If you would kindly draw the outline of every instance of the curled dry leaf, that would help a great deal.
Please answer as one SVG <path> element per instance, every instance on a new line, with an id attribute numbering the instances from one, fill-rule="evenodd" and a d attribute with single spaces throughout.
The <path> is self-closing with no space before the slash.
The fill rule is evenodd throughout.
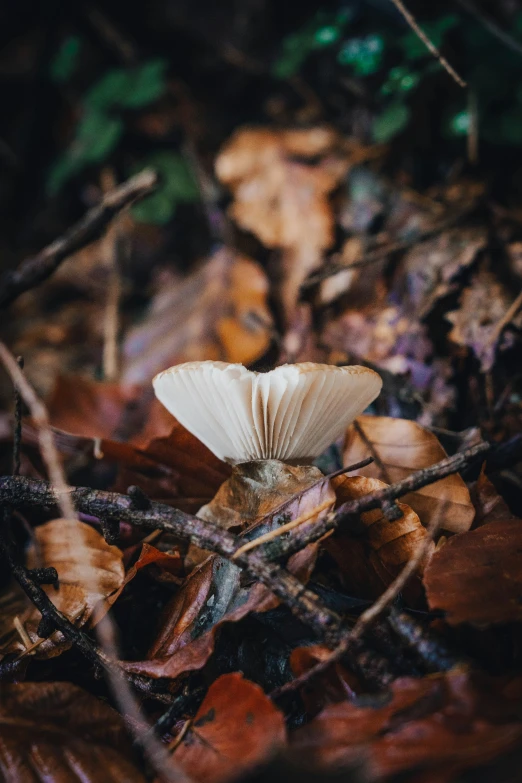
<path id="1" fill-rule="evenodd" d="M 483 678 L 475 683 L 468 674 L 452 673 L 420 679 L 398 679 L 391 685 L 391 693 L 376 697 L 373 705 L 367 697 L 364 704 L 344 702 L 329 706 L 305 727 L 297 730 L 291 740 L 291 747 L 303 758 L 323 767 L 337 769 L 350 766 L 353 762 L 363 762 L 372 780 L 387 780 L 401 772 L 409 778 L 428 783 L 450 783 L 460 771 L 478 767 L 491 761 L 505 752 L 518 746 L 522 739 L 522 725 L 518 701 L 522 684 L 520 680 L 513 682 Z"/>
<path id="2" fill-rule="evenodd" d="M 515 518 L 504 518 L 500 515 L 497 521 L 488 521 L 479 528 L 451 538 L 436 552 L 424 574 L 424 582 L 430 607 L 444 611 L 449 625 L 468 623 L 480 628 L 506 623 L 522 621 L 522 520 Z"/>
<path id="3" fill-rule="evenodd" d="M 149 653 L 150 660 L 124 663 L 127 670 L 155 677 L 174 678 L 187 671 L 201 668 L 207 661 L 214 648 L 215 636 L 222 623 L 237 622 L 251 612 L 266 611 L 276 606 L 278 601 L 262 584 L 244 585 L 240 582 L 241 571 L 236 565 L 217 556 L 210 556 L 194 569 L 178 592 L 165 608 L 157 637 Z M 241 536 L 245 543 L 261 535 L 277 530 L 281 525 L 298 518 L 321 519 L 333 507 L 335 496 L 328 479 L 315 467 L 294 467 L 275 461 L 266 461 L 236 466 L 233 475 L 217 494 L 215 500 L 200 512 L 202 516 L 224 527 L 231 526 L 241 529 L 246 523 L 250 526 Z M 317 545 L 313 544 L 291 557 L 287 563 L 288 570 L 305 583 L 309 577 L 316 560 Z M 192 548 L 189 557 L 195 560 L 202 556 L 201 551 Z"/>
<path id="4" fill-rule="evenodd" d="M 519 329 L 522 324 L 522 316 L 515 311 L 507 323 L 504 318 L 514 300 L 508 289 L 492 274 L 483 268 L 473 279 L 470 287 L 464 289 L 459 302 L 459 309 L 450 313 L 445 317 L 454 325 L 448 337 L 458 345 L 471 348 L 481 364 L 482 371 L 487 372 L 491 370 L 495 361 L 496 352 L 511 347 L 514 342 L 513 335 L 503 334 L 503 328 L 513 322 Z"/>
<path id="5" fill-rule="evenodd" d="M 35 542 L 28 555 L 28 567 L 55 567 L 59 577 L 59 588 L 50 585 L 42 586 L 57 608 L 78 627 L 84 626 L 91 620 L 99 621 L 119 592 L 125 577 L 121 552 L 117 547 L 108 545 L 100 534 L 87 524 L 63 519 L 57 519 L 37 527 L 34 532 Z M 32 644 L 38 643 L 31 655 L 40 658 L 54 657 L 70 646 L 64 639 L 60 632 L 56 632 L 43 641 L 36 632 L 42 615 L 29 601 L 23 601 L 24 611 L 20 612 L 21 606 L 14 591 L 9 615 L 3 617 L 2 628 L 2 654 L 17 653 L 23 656 L 27 647 L 12 628 L 14 617 L 18 617 Z"/>
<path id="6" fill-rule="evenodd" d="M 318 127 L 304 130 L 241 129 L 234 134 L 216 159 L 216 173 L 220 180 L 231 188 L 234 196 L 231 213 L 238 225 L 256 235 L 268 247 L 284 250 L 283 264 L 285 272 L 282 299 L 288 313 L 292 313 L 296 304 L 300 285 L 311 270 L 321 263 L 324 250 L 330 246 L 334 237 L 334 217 L 327 195 L 337 186 L 348 170 L 348 161 L 332 154 L 338 140 L 335 132 L 327 128 Z M 315 163 L 304 162 L 313 158 Z"/>
<path id="7" fill-rule="evenodd" d="M 0 704 L 1 749 L 0 754 L 0 778 L 5 781 L 60 783 L 73 783 L 81 779 L 83 783 L 144 783 L 145 779 L 132 763 L 132 748 L 125 731 L 122 719 L 112 708 L 75 685 L 65 682 L 52 683 L 27 682 L 14 684 L 2 684 L 2 697 Z"/>
<path id="8" fill-rule="evenodd" d="M 345 439 L 343 460 L 345 465 L 353 464 L 371 454 L 375 459 L 374 463 L 359 471 L 360 475 L 379 478 L 389 484 L 402 480 L 414 472 L 434 464 L 447 456 L 436 436 L 413 421 L 395 418 L 363 415 L 349 429 Z M 473 522 L 475 511 L 467 486 L 460 476 L 455 474 L 406 495 L 402 498 L 419 516 L 422 523 L 426 528 L 436 515 L 443 530 L 456 533 L 468 530 Z"/>
<path id="9" fill-rule="evenodd" d="M 174 761 L 181 765 L 191 778 L 202 783 L 215 783 L 237 777 L 273 756 L 287 742 L 284 717 L 258 685 L 246 680 L 238 673 L 220 676 L 211 686 L 200 708 L 173 754 Z"/>
<path id="10" fill-rule="evenodd" d="M 299 691 L 308 715 L 315 715 L 327 705 L 354 698 L 359 686 L 357 679 L 354 674 L 347 670 L 339 661 L 332 665 L 321 675 L 313 679 L 307 684 L 301 687 Z M 299 677 L 307 672 L 323 661 L 328 659 L 333 650 L 323 645 L 310 645 L 303 647 L 298 647 L 291 651 L 290 664 L 295 677 Z"/>
<path id="11" fill-rule="evenodd" d="M 410 559 L 427 533 L 417 514 L 410 506 L 400 502 L 396 503 L 404 516 L 395 521 L 389 521 L 379 509 L 362 513 L 360 517 L 364 530 L 360 535 L 355 536 L 349 532 L 338 531 L 324 542 L 324 546 L 337 563 L 347 588 L 376 596 L 388 585 Z M 344 475 L 332 479 L 339 504 L 362 497 L 388 485 L 376 479 L 364 477 L 349 477 Z M 424 563 L 428 560 L 434 549 L 434 544 L 430 544 Z"/>
<path id="12" fill-rule="evenodd" d="M 156 373 L 171 365 L 186 361 L 212 359 L 249 364 L 261 356 L 269 346 L 272 332 L 272 318 L 267 305 L 268 283 L 262 268 L 249 258 L 223 249 L 210 258 L 198 271 L 181 281 L 171 278 L 166 271 L 148 313 L 143 322 L 129 331 L 123 345 L 124 358 L 122 380 L 124 384 L 148 384 Z"/>

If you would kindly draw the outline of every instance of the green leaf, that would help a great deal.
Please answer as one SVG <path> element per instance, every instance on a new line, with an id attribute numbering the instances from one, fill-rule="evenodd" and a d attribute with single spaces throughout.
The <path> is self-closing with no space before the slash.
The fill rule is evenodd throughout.
<path id="1" fill-rule="evenodd" d="M 199 199 L 198 186 L 192 171 L 180 154 L 165 151 L 152 154 L 142 161 L 136 170 L 141 170 L 144 166 L 152 168 L 158 172 L 160 181 L 155 193 L 143 200 L 132 209 L 133 214 L 136 219 L 142 222 L 161 224 L 167 223 L 172 217 L 178 203 L 191 203 Z"/>
<path id="2" fill-rule="evenodd" d="M 411 113 L 409 107 L 402 103 L 393 103 L 374 119 L 373 126 L 373 137 L 375 142 L 380 143 L 386 143 L 392 139 L 406 127 L 409 121 Z"/>
<path id="3" fill-rule="evenodd" d="M 287 36 L 283 41 L 280 55 L 272 67 L 272 74 L 277 78 L 283 79 L 289 78 L 297 73 L 309 55 L 313 50 L 326 48 L 331 46 L 339 40 L 344 29 L 353 14 L 345 8 L 336 14 L 327 13 L 320 11 L 306 24 L 302 28 Z"/>
<path id="4" fill-rule="evenodd" d="M 165 74 L 168 63 L 164 60 L 152 60 L 138 67 L 127 69 L 120 68 L 111 70 L 92 86 L 85 97 L 85 104 L 91 109 L 101 111 L 113 108 L 132 109 L 143 107 L 158 99 L 164 92 L 166 88 L 166 81 Z"/>
<path id="5" fill-rule="evenodd" d="M 469 131 L 471 120 L 471 116 L 469 110 L 462 110 L 457 112 L 450 118 L 449 125 L 449 131 L 452 136 L 465 136 Z"/>
<path id="6" fill-rule="evenodd" d="M 368 76 L 378 71 L 381 65 L 384 51 L 384 40 L 382 36 L 375 34 L 360 38 L 354 38 L 347 40 L 339 51 L 337 56 L 338 62 L 342 65 L 348 65 L 352 66 L 355 74 L 359 76 Z"/>
<path id="7" fill-rule="evenodd" d="M 421 76 L 418 72 L 412 71 L 408 68 L 404 66 L 398 66 L 391 69 L 389 72 L 387 81 L 383 84 L 380 91 L 383 95 L 387 95 L 405 93 L 409 92 L 415 88 L 420 82 Z"/>
<path id="8" fill-rule="evenodd" d="M 81 41 L 80 36 L 69 36 L 63 41 L 50 66 L 50 77 L 55 83 L 62 84 L 70 80 L 77 66 L 79 56 L 81 49 Z"/>

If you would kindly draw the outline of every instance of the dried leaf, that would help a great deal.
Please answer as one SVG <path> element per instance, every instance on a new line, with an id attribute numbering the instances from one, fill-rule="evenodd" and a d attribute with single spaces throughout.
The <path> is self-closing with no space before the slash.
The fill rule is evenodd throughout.
<path id="1" fill-rule="evenodd" d="M 379 595 L 400 571 L 403 565 L 410 560 L 426 533 L 418 516 L 411 507 L 403 503 L 397 503 L 404 516 L 395 521 L 388 521 L 380 509 L 364 512 L 360 518 L 366 530 L 357 536 L 344 531 L 336 531 L 333 536 L 325 540 L 324 546 L 339 566 L 346 588 L 359 594 Z M 336 491 L 338 504 L 359 498 L 388 486 L 377 479 L 362 477 L 349 477 L 343 475 L 331 480 Z M 418 591 L 418 586 L 414 591 L 411 587 L 406 592 L 411 601 Z M 428 561 L 434 548 L 434 543 L 428 549 L 424 563 Z"/>
<path id="2" fill-rule="evenodd" d="M 249 364 L 263 354 L 269 345 L 272 328 L 272 320 L 267 305 L 268 282 L 260 266 L 250 259 L 224 249 L 219 251 L 200 269 L 182 281 L 174 280 L 166 272 L 148 314 L 143 322 L 129 331 L 123 345 L 124 359 L 121 378 L 125 384 L 148 384 L 156 373 L 168 366 L 186 361 L 212 359 Z"/>
<path id="3" fill-rule="evenodd" d="M 203 783 L 217 783 L 233 778 L 255 767 L 275 754 L 286 743 L 286 735 L 284 717 L 258 685 L 244 679 L 241 674 L 236 673 L 221 676 L 213 683 L 189 728 L 173 755 L 174 761 L 181 765 L 192 778 Z"/>
<path id="4" fill-rule="evenodd" d="M 468 623 L 480 628 L 522 620 L 522 520 L 514 518 L 508 519 L 501 518 L 497 521 L 489 521 L 477 529 L 451 538 L 436 552 L 423 576 L 430 608 L 445 610 L 447 622 L 452 625 Z"/>
<path id="5" fill-rule="evenodd" d="M 59 588 L 47 584 L 43 587 L 57 608 L 78 627 L 86 625 L 94 615 L 98 621 L 108 609 L 112 598 L 118 595 L 125 578 L 121 552 L 117 547 L 108 545 L 100 534 L 90 526 L 81 522 L 57 519 L 37 527 L 34 532 L 35 544 L 28 554 L 28 567 L 55 567 L 59 577 Z M 18 617 L 32 643 L 41 642 L 31 654 L 38 658 L 54 657 L 71 646 L 58 631 L 43 641 L 36 632 L 41 618 L 40 612 L 27 601 L 20 603 L 17 597 L 18 591 L 14 591 L 8 606 L 8 614 L 3 614 L 1 632 L 3 654 L 13 653 L 24 654 L 26 646 L 14 631 L 12 626 L 14 615 Z M 20 611 L 23 604 L 24 611 Z"/>
<path id="6" fill-rule="evenodd" d="M 75 685 L 65 682 L 54 683 L 29 682 L 13 684 L 2 684 L 2 697 L 0 705 L 1 744 L 0 761 L 0 777 L 6 781 L 45 781 L 49 783 L 73 783 L 80 779 L 85 783 L 144 783 L 145 779 L 132 763 L 133 753 L 120 716 L 106 704 Z"/>
<path id="7" fill-rule="evenodd" d="M 405 278 L 409 299 L 414 308 L 416 317 L 421 319 L 430 312 L 437 300 L 446 295 L 453 289 L 452 283 L 459 272 L 471 265 L 481 250 L 487 245 L 487 231 L 484 227 L 458 228 L 442 231 L 437 236 L 418 243 L 405 255 L 401 267 Z"/>
<path id="8" fill-rule="evenodd" d="M 310 680 L 310 682 L 300 688 L 299 692 L 308 714 L 315 715 L 327 705 L 353 699 L 360 686 L 355 675 L 343 667 L 339 661 L 330 666 L 324 674 Z M 327 659 L 331 654 L 332 650 L 324 645 L 311 645 L 304 647 L 298 647 L 293 650 L 290 656 L 290 663 L 293 673 L 297 677 L 307 672 L 321 662 Z"/>
<path id="9" fill-rule="evenodd" d="M 413 421 L 394 418 L 362 415 L 348 430 L 344 448 L 344 465 L 352 464 L 370 455 L 376 458 L 374 463 L 359 471 L 359 475 L 379 478 L 389 483 L 400 481 L 416 471 L 427 467 L 443 459 L 447 456 L 436 436 Z M 474 519 L 475 511 L 466 485 L 460 476 L 455 474 L 406 495 L 402 499 L 418 514 L 423 525 L 427 527 L 435 515 L 439 516 L 441 529 L 456 533 L 468 530 Z"/>
<path id="10" fill-rule="evenodd" d="M 464 289 L 459 301 L 459 309 L 450 313 L 445 317 L 454 325 L 448 337 L 458 345 L 471 348 L 480 362 L 482 372 L 488 372 L 493 367 L 497 350 L 505 350 L 513 345 L 513 335 L 503 334 L 499 324 L 507 325 L 503 320 L 514 298 L 502 283 L 491 273 L 482 269 L 473 279 L 470 287 Z M 519 328 L 522 323 L 522 316 L 513 314 L 512 320 Z"/>
<path id="11" fill-rule="evenodd" d="M 292 313 L 297 301 L 300 285 L 312 269 L 321 263 L 323 251 L 334 241 L 334 217 L 327 197 L 346 173 L 349 164 L 339 158 L 325 157 L 332 152 L 337 139 L 335 132 L 326 128 L 317 127 L 306 130 L 241 129 L 234 134 L 216 159 L 216 172 L 219 179 L 230 187 L 235 199 L 231 209 L 232 216 L 242 228 L 252 232 L 268 247 L 284 249 L 285 280 L 282 299 L 287 311 Z M 307 164 L 303 160 L 323 156 L 320 163 Z"/>
<path id="12" fill-rule="evenodd" d="M 346 767 L 355 762 L 364 762 L 372 779 L 383 780 L 403 772 L 409 778 L 430 783 L 450 783 L 461 770 L 473 769 L 494 759 L 501 754 L 519 745 L 522 738 L 522 724 L 517 703 L 520 687 L 504 681 L 484 678 L 475 683 L 468 674 L 454 673 L 421 679 L 398 679 L 391 686 L 392 694 L 374 698 L 374 707 L 368 696 L 361 704 L 345 702 L 329 706 L 308 725 L 298 730 L 291 739 L 291 747 L 310 763 L 336 769 Z"/>

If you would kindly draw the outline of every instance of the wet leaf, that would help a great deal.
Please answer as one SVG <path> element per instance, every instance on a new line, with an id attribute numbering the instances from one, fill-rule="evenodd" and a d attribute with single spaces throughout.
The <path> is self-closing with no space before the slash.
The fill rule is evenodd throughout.
<path id="1" fill-rule="evenodd" d="M 35 542 L 28 554 L 27 567 L 55 567 L 58 573 L 60 586 L 44 585 L 44 589 L 57 608 L 79 627 L 86 625 L 89 621 L 101 619 L 122 586 L 125 578 L 121 552 L 117 547 L 108 545 L 100 534 L 90 526 L 81 522 L 57 519 L 37 527 L 34 532 Z M 13 629 L 13 619 L 17 615 L 32 644 L 40 642 L 32 654 L 39 659 L 53 657 L 71 646 L 58 631 L 43 641 L 36 632 L 41 618 L 40 612 L 27 601 L 20 602 L 18 589 L 9 593 L 12 597 L 2 618 L 1 634 L 3 654 L 12 653 L 25 654 L 26 646 Z"/>
<path id="2" fill-rule="evenodd" d="M 218 783 L 245 772 L 274 755 L 286 742 L 284 717 L 258 685 L 244 679 L 240 674 L 236 673 L 222 676 L 213 683 L 189 728 L 173 755 L 174 760 L 194 779 L 203 783 Z"/>
<path id="3" fill-rule="evenodd" d="M 112 708 L 75 685 L 65 682 L 51 683 L 28 682 L 13 684 L 2 684 L 2 698 L 0 704 L 0 721 L 3 750 L 0 754 L 0 775 L 4 781 L 45 781 L 49 783 L 73 783 L 80 779 L 85 783 L 144 783 L 145 779 L 132 763 L 133 753 L 121 718 Z"/>
<path id="4" fill-rule="evenodd" d="M 489 515 L 489 521 L 477 529 L 451 538 L 436 552 L 423 576 L 430 608 L 444 610 L 447 622 L 452 625 L 468 623 L 480 628 L 522 620 L 522 520 L 515 518 L 504 519 L 501 507 L 498 511 L 500 518 L 496 521 L 491 521 L 495 511 Z"/>
<path id="5" fill-rule="evenodd" d="M 390 484 L 399 481 L 416 471 L 434 464 L 447 456 L 436 436 L 413 421 L 395 418 L 370 416 L 360 416 L 347 433 L 344 450 L 344 465 L 352 464 L 370 455 L 377 457 L 375 462 L 357 473 L 361 475 L 380 478 Z M 442 529 L 456 533 L 468 530 L 474 520 L 475 512 L 467 486 L 459 475 L 455 474 L 406 495 L 402 499 L 418 514 L 423 525 L 427 527 L 435 515 L 440 515 L 440 525 Z"/>
<path id="6" fill-rule="evenodd" d="M 410 774 L 411 778 L 436 783 L 449 783 L 461 771 L 475 768 L 518 746 L 522 737 L 522 724 L 518 704 L 520 680 L 517 684 L 483 677 L 475 683 L 468 674 L 453 673 L 421 679 L 397 679 L 391 687 L 391 693 L 378 696 L 373 699 L 366 697 L 358 703 L 343 702 L 329 706 L 308 725 L 298 730 L 291 739 L 291 746 L 300 756 L 323 767 L 338 769 L 357 761 L 365 762 L 372 779 L 383 780 L 399 773 Z"/>
<path id="7" fill-rule="evenodd" d="M 271 316 L 266 303 L 268 284 L 263 271 L 255 262 L 244 256 L 234 255 L 226 250 L 220 250 L 198 271 L 180 282 L 167 275 L 161 282 L 151 307 L 143 322 L 129 331 L 123 345 L 124 357 L 122 379 L 125 384 L 149 384 L 155 374 L 171 365 L 190 360 L 211 359 L 248 364 L 261 356 L 269 345 L 272 326 Z"/>

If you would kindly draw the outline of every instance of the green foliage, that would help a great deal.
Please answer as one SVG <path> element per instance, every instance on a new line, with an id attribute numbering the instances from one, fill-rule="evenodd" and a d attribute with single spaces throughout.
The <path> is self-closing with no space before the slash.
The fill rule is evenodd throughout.
<path id="1" fill-rule="evenodd" d="M 375 117 L 372 129 L 374 141 L 378 143 L 386 143 L 406 128 L 411 116 L 411 112 L 409 108 L 406 104 L 399 102 L 394 102 L 387 107 L 383 112 Z"/>
<path id="2" fill-rule="evenodd" d="M 72 35 L 65 38 L 50 65 L 50 76 L 53 81 L 58 84 L 63 84 L 69 81 L 73 75 L 76 69 L 81 49 L 81 37 Z"/>
<path id="3" fill-rule="evenodd" d="M 359 38 L 353 38 L 344 42 L 337 55 L 338 62 L 342 65 L 351 65 L 356 76 L 367 76 L 375 73 L 381 68 L 384 49 L 384 39 L 382 35 L 372 34 L 365 37 Z"/>
<path id="4" fill-rule="evenodd" d="M 107 160 L 116 148 L 124 132 L 125 127 L 122 112 L 126 110 L 135 110 L 146 106 L 161 97 L 166 87 L 165 75 L 168 64 L 163 60 L 151 60 L 140 66 L 128 69 L 119 68 L 110 70 L 87 91 L 83 103 L 83 113 L 77 125 L 74 138 L 70 146 L 51 168 L 47 181 L 47 190 L 50 195 L 55 195 L 71 177 L 77 174 L 88 165 L 100 164 Z"/>
<path id="5" fill-rule="evenodd" d="M 426 35 L 438 49 L 442 46 L 446 33 L 453 28 L 458 25 L 460 19 L 458 15 L 454 14 L 448 14 L 435 21 L 426 23 L 421 23 L 420 26 Z M 407 60 L 415 60 L 425 57 L 433 57 L 425 45 L 414 31 L 410 31 L 398 41 L 399 45 L 402 49 Z"/>
<path id="6" fill-rule="evenodd" d="M 182 156 L 173 152 L 165 151 L 152 154 L 140 163 L 139 171 L 145 166 L 152 168 L 157 171 L 160 177 L 160 184 L 153 194 L 134 206 L 132 210 L 134 217 L 142 223 L 165 224 L 171 220 L 178 204 L 195 202 L 198 198 L 199 193 L 196 181 L 192 171 Z"/>
<path id="7" fill-rule="evenodd" d="M 318 49 L 329 47 L 338 42 L 344 29 L 351 17 L 350 12 L 346 9 L 335 14 L 319 11 L 312 20 L 299 30 L 286 37 L 283 41 L 280 55 L 274 64 L 272 70 L 274 77 L 282 79 L 289 78 L 298 72 L 311 52 Z"/>

